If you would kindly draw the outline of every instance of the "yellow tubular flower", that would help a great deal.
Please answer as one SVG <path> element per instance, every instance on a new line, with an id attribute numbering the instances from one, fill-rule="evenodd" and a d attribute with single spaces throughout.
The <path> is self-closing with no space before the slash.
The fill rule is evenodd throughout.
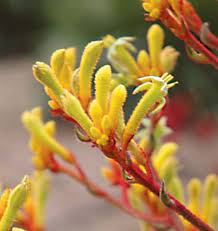
<path id="1" fill-rule="evenodd" d="M 218 176 L 210 174 L 212 175 L 208 175 L 206 179 L 205 178 L 204 189 L 204 194 L 203 211 L 203 217 L 205 220 L 207 222 L 211 220 L 212 212 L 212 208 L 213 204 L 217 189 L 217 177 Z"/>
<path id="2" fill-rule="evenodd" d="M 174 177 L 170 183 L 169 186 L 169 190 L 175 197 L 175 198 L 181 202 L 184 202 L 184 192 L 182 183 L 180 179 L 178 178 L 180 177 Z"/>
<path id="3" fill-rule="evenodd" d="M 92 126 L 93 128 L 93 123 L 85 112 L 78 99 L 73 95 L 67 91 L 65 90 L 62 96 L 61 97 L 62 104 L 64 108 L 64 111 L 78 123 L 85 132 L 89 135 L 90 135 L 90 130 Z"/>
<path id="4" fill-rule="evenodd" d="M 102 52 L 103 48 L 103 41 L 96 41 L 88 44 L 85 49 L 81 59 L 79 74 L 79 97 L 81 101 L 83 108 L 86 110 L 88 106 L 89 102 L 91 98 L 91 80 L 94 69 Z"/>
<path id="5" fill-rule="evenodd" d="M 164 71 L 169 73 L 173 71 L 176 65 L 179 54 L 179 52 L 174 48 L 170 46 L 166 46 L 161 52 L 161 56 L 160 56 L 162 67 L 162 68 Z"/>
<path id="6" fill-rule="evenodd" d="M 172 142 L 168 142 L 168 143 L 163 144 L 157 154 L 154 156 L 153 161 L 154 165 L 156 169 L 159 169 L 164 162 L 173 155 L 174 155 L 178 148 L 178 145 L 177 144 Z"/>
<path id="7" fill-rule="evenodd" d="M 62 94 L 64 90 L 64 89 L 60 84 L 54 74 L 50 67 L 46 64 L 41 62 L 36 62 L 35 66 L 34 64 L 33 67 L 33 73 L 36 79 L 45 86 L 49 88 L 55 96 L 58 102 L 59 104 L 60 102 L 60 97 Z"/>
<path id="8" fill-rule="evenodd" d="M 124 147 L 128 144 L 131 139 L 136 133 L 138 129 L 143 118 L 152 110 L 156 111 L 160 110 L 165 103 L 164 98 L 164 97 L 167 93 L 167 90 L 170 85 L 167 84 L 171 79 L 168 78 L 172 75 L 164 74 L 161 78 L 152 76 L 142 78 L 145 83 L 141 85 L 134 90 L 133 94 L 146 90 L 147 91 L 144 95 L 140 100 L 137 105 L 130 117 L 125 128 L 123 136 L 123 143 Z M 161 102 L 159 106 L 154 110 L 153 108 L 157 102 Z M 177 83 L 171 83 L 174 85 Z"/>
<path id="9" fill-rule="evenodd" d="M 113 131 L 117 128 L 118 124 L 118 120 L 119 120 L 118 116 L 120 113 L 122 109 L 123 105 L 126 100 L 127 94 L 126 88 L 122 85 L 118 85 L 113 91 L 111 97 L 109 113 L 109 116 L 112 123 L 111 126 L 112 131 Z"/>
<path id="10" fill-rule="evenodd" d="M 201 190 L 202 186 L 200 180 L 195 178 L 193 179 L 191 179 L 188 184 L 188 191 L 189 201 L 188 206 L 192 212 L 198 214 L 200 213 L 200 209 L 201 205 L 200 206 L 201 198 Z"/>
<path id="11" fill-rule="evenodd" d="M 110 115 L 105 115 L 102 120 L 101 122 L 101 126 L 104 133 L 104 134 L 109 135 L 111 130 L 112 124 L 112 122 L 109 116 Z"/>
<path id="12" fill-rule="evenodd" d="M 95 93 L 96 99 L 102 110 L 105 115 L 108 111 L 108 103 L 110 90 L 111 74 L 111 67 L 108 65 L 106 65 L 101 68 L 100 68 L 96 74 L 95 81 Z"/>
<path id="13" fill-rule="evenodd" d="M 107 56 L 114 69 L 119 73 L 112 75 L 111 85 L 115 86 L 119 84 L 124 84 L 125 86 L 134 85 L 138 85 L 139 83 L 138 78 L 149 75 L 160 76 L 165 72 L 170 72 L 174 70 L 179 53 L 172 47 L 168 46 L 163 49 L 164 36 L 164 32 L 158 24 L 154 24 L 148 29 L 147 36 L 147 40 L 149 49 L 149 53 L 144 50 L 140 50 L 136 58 L 131 54 L 137 51 L 133 44 L 134 38 L 130 37 L 121 37 L 117 39 L 110 35 L 105 36 L 103 39 L 105 47 L 107 47 L 108 51 Z M 146 1 L 144 5 L 150 5 L 150 1 Z M 159 1 L 151 1 L 155 4 Z"/>
<path id="14" fill-rule="evenodd" d="M 71 163 L 75 162 L 72 158 L 72 156 L 69 151 L 55 140 L 52 136 L 55 130 L 53 122 L 50 122 L 45 125 L 44 125 L 39 117 L 34 114 L 34 109 L 33 112 L 24 112 L 22 116 L 22 120 L 24 125 L 34 138 L 35 142 L 35 149 L 33 145 L 33 147 L 36 151 L 41 148 L 42 145 L 53 152 L 57 153 L 60 157 L 67 161 Z"/>
<path id="15" fill-rule="evenodd" d="M 218 205 L 218 198 L 215 198 L 213 201 L 211 211 L 211 217 L 209 221 L 210 222 L 208 223 L 212 225 L 212 227 L 217 227 L 218 223 L 218 209 L 217 211 Z"/>
<path id="16" fill-rule="evenodd" d="M 101 135 L 102 135 L 99 129 L 95 127 L 91 127 L 90 129 L 91 137 L 95 140 L 96 140 L 100 139 Z"/>
<path id="17" fill-rule="evenodd" d="M 109 60 L 113 66 L 118 72 L 134 76 L 137 76 L 141 74 L 141 72 L 135 59 L 131 53 L 136 51 L 136 49 L 132 44 L 132 43 L 134 39 L 133 37 L 122 37 L 117 39 L 110 35 L 108 35 L 103 38 L 105 46 L 108 48 L 108 55 L 107 55 Z"/>
<path id="18" fill-rule="evenodd" d="M 11 189 L 6 189 L 2 194 L 0 198 L 0 219 L 1 221 L 1 217 L 2 217 L 7 206 L 9 195 L 10 197 Z"/>
<path id="19" fill-rule="evenodd" d="M 45 223 L 45 204 L 47 197 L 49 186 L 49 178 L 45 171 L 36 171 L 33 176 L 32 179 L 32 189 L 31 196 L 33 200 L 34 206 L 35 224 L 39 230 L 43 228 Z"/>
<path id="20" fill-rule="evenodd" d="M 154 24 L 149 28 L 147 36 L 148 42 L 149 51 L 151 59 L 151 66 L 153 70 L 157 71 L 156 75 L 160 75 L 162 71 L 161 68 L 161 62 L 160 57 L 164 42 L 164 34 L 163 30 L 158 24 Z"/>
<path id="21" fill-rule="evenodd" d="M 117 49 L 117 53 L 120 55 L 116 58 L 120 58 L 118 59 L 122 60 L 123 66 L 124 69 L 128 70 L 129 73 L 133 75 L 139 75 L 140 73 L 140 71 L 134 58 L 128 50 L 121 46 L 119 46 L 115 49 Z"/>
<path id="22" fill-rule="evenodd" d="M 161 178 L 164 179 L 166 186 L 168 187 L 173 179 L 173 178 L 177 176 L 177 161 L 176 159 L 171 157 L 172 158 L 167 159 L 164 163 L 162 163 L 161 167 L 157 170 Z"/>
<path id="23" fill-rule="evenodd" d="M 12 227 L 13 220 L 14 220 L 19 209 L 22 205 L 26 199 L 30 191 L 30 182 L 28 177 L 24 177 L 23 181 L 11 191 L 6 208 L 2 217 L 0 221 L 0 231 L 5 231 L 10 230 L 11 225 Z"/>
<path id="24" fill-rule="evenodd" d="M 72 79 L 72 73 L 75 68 L 76 62 L 76 49 L 74 48 L 69 48 L 65 49 L 60 49 L 56 51 L 52 54 L 51 61 L 51 67 L 61 84 L 64 88 L 69 90 L 71 89 Z"/>
<path id="25" fill-rule="evenodd" d="M 102 127 L 101 126 L 101 121 L 103 114 L 102 109 L 96 100 L 93 100 L 90 105 L 89 110 L 89 114 L 91 118 L 94 123 L 94 125 L 98 128 Z"/>
<path id="26" fill-rule="evenodd" d="M 121 138 L 125 127 L 125 123 L 124 112 L 122 108 L 118 115 L 118 121 L 117 134 L 119 137 L 120 138 Z"/>
<path id="27" fill-rule="evenodd" d="M 141 50 L 138 55 L 137 60 L 137 62 L 144 75 L 148 75 L 149 74 L 150 64 L 150 59 L 148 54 L 145 50 Z"/>

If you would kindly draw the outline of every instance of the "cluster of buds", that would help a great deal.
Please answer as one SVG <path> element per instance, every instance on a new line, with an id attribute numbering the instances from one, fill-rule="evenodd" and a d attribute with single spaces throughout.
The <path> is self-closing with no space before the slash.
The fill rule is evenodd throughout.
<path id="1" fill-rule="evenodd" d="M 217 50 L 218 48 L 218 38 L 210 32 L 209 28 L 208 23 L 203 23 L 201 19 L 192 5 L 188 0 L 143 0 L 142 6 L 146 13 L 145 18 L 146 21 L 154 21 L 159 19 L 165 26 L 171 30 L 173 34 L 185 42 L 188 56 L 194 61 L 205 64 L 210 64 L 217 68 L 218 68 L 218 59 L 215 54 L 210 51 L 207 47 Z M 200 37 L 200 40 L 194 36 L 194 33 Z"/>
<path id="2" fill-rule="evenodd" d="M 76 50 L 72 48 L 56 50 L 51 56 L 50 65 L 38 61 L 33 67 L 33 72 L 36 79 L 45 87 L 45 91 L 50 98 L 49 105 L 53 114 L 64 118 L 74 124 L 77 137 L 83 142 L 89 142 L 92 146 L 100 149 L 110 164 L 111 168 L 103 168 L 103 174 L 112 184 L 120 187 L 122 198 L 116 199 L 89 179 L 88 175 L 84 172 L 73 153 L 58 142 L 54 137 L 55 124 L 52 120 L 46 123 L 42 121 L 41 109 L 37 108 L 23 113 L 22 120 L 25 126 L 31 135 L 30 146 L 34 153 L 33 162 L 36 169 L 41 171 L 47 169 L 57 173 L 65 173 L 85 186 L 91 193 L 102 198 L 135 217 L 143 220 L 143 227 L 150 227 L 154 230 L 167 229 L 171 227 L 177 230 L 191 230 L 195 227 L 207 231 L 213 230 L 205 221 L 214 226 L 216 213 L 213 204 L 216 199 L 216 184 L 217 180 L 215 176 L 210 176 L 205 184 L 203 213 L 196 217 L 193 213 L 195 183 L 190 183 L 190 202 L 187 208 L 181 203 L 185 202 L 182 183 L 178 175 L 178 164 L 174 154 L 177 149 L 176 143 L 162 143 L 162 137 L 170 133 L 170 129 L 166 125 L 166 119 L 159 113 L 165 104 L 169 89 L 175 86 L 178 82 L 172 82 L 173 76 L 164 71 L 172 71 L 175 65 L 178 54 L 173 48 L 169 47 L 162 50 L 164 37 L 163 31 L 158 25 L 154 25 L 148 31 L 149 54 L 145 51 L 140 51 L 136 62 L 131 52 L 134 48 L 129 37 L 124 37 L 116 40 L 113 36 L 107 36 L 102 40 L 89 43 L 84 50 L 79 66 L 76 65 Z M 130 84 L 136 86 L 132 94 L 143 93 L 127 121 L 125 116 L 124 105 L 128 95 L 127 88 Z M 95 71 L 96 66 L 105 46 L 108 50 L 108 59 L 117 73 L 113 73 L 111 65 L 105 65 Z M 31 201 L 27 203 L 26 211 L 30 211 L 30 207 L 36 209 L 36 214 L 41 214 L 43 209 L 36 206 Z M 41 219 L 36 217 L 31 220 L 33 224 L 42 224 Z M 43 189 L 39 194 L 38 201 L 45 197 Z M 92 82 L 94 82 L 94 90 L 92 93 Z M 44 207 L 44 203 L 39 203 L 41 207 Z M 186 220 L 192 225 L 187 225 Z M 59 161 L 59 157 L 64 161 Z M 32 229 L 37 231 L 41 229 Z"/>
<path id="3" fill-rule="evenodd" d="M 140 83 L 139 78 L 145 76 L 152 75 L 156 76 L 160 76 L 167 72 L 167 73 L 171 73 L 175 67 L 179 53 L 171 46 L 167 46 L 163 48 L 164 42 L 164 31 L 158 24 L 154 24 L 148 29 L 147 37 L 149 52 L 145 50 L 140 50 L 136 58 L 131 54 L 136 52 L 136 49 L 132 43 L 135 39 L 132 37 L 122 37 L 117 39 L 110 35 L 108 35 L 103 38 L 105 45 L 108 50 L 107 55 L 108 59 L 113 67 L 119 74 L 113 74 L 113 86 L 119 83 L 125 84 L 126 86 L 131 85 L 137 85 Z"/>
<path id="4" fill-rule="evenodd" d="M 12 229 L 10 228 L 14 227 L 15 220 L 18 214 L 20 209 L 29 195 L 30 191 L 30 185 L 31 185 L 30 181 L 28 177 L 24 177 L 24 178 L 21 183 L 16 186 L 16 187 L 12 189 L 8 188 L 4 190 L 1 194 L 0 199 L 0 230 L 3 231 L 8 231 Z M 18 228 L 14 228 L 11 230 L 15 231 L 25 231 L 22 229 Z"/>
<path id="5" fill-rule="evenodd" d="M 32 159 L 32 161 L 36 169 L 40 170 L 45 169 L 50 169 L 54 172 L 58 170 L 58 164 L 55 160 L 54 153 L 56 153 L 61 158 L 66 161 L 70 163 L 74 162 L 73 158 L 69 150 L 68 150 L 62 145 L 54 138 L 55 132 L 55 121 L 49 121 L 43 124 L 42 117 L 42 113 L 40 108 L 36 106 L 33 110 L 24 112 L 22 116 L 22 120 L 26 127 L 29 131 L 31 135 L 31 139 L 30 140 L 29 145 L 31 149 L 35 154 Z"/>
<path id="6" fill-rule="evenodd" d="M 43 171 L 35 171 L 30 179 L 31 184 L 31 188 L 29 193 L 24 203 L 23 204 L 22 209 L 17 215 L 16 219 L 18 224 L 23 228 L 28 231 L 44 231 L 45 229 L 45 203 L 46 203 L 49 186 L 49 178 L 47 172 Z"/>

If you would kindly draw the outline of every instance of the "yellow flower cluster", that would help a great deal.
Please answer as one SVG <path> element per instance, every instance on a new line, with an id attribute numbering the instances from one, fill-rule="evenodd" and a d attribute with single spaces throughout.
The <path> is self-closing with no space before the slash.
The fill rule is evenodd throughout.
<path id="1" fill-rule="evenodd" d="M 215 209 L 218 203 L 218 199 L 216 195 L 217 177 L 213 175 L 207 176 L 203 188 L 199 180 L 195 179 L 191 180 L 188 185 L 188 202 L 185 198 L 183 187 L 178 174 L 178 164 L 175 154 L 178 147 L 173 141 L 162 144 L 162 137 L 171 131 L 166 125 L 166 120 L 163 116 L 155 125 L 150 117 L 154 118 L 157 113 L 162 109 L 166 102 L 166 98 L 169 89 L 175 86 L 178 82 L 172 82 L 173 76 L 167 72 L 173 72 L 179 53 L 173 48 L 168 46 L 164 48 L 164 33 L 159 25 L 152 25 L 147 34 L 149 52 L 141 50 L 135 59 L 132 53 L 136 51 L 132 43 L 132 38 L 124 37 L 117 39 L 109 35 L 102 40 L 89 43 L 84 50 L 79 66 L 76 65 L 76 48 L 59 49 L 51 55 L 50 65 L 38 61 L 33 67 L 34 76 L 44 87 L 50 99 L 48 103 L 52 110 L 69 120 L 74 122 L 78 136 L 81 140 L 90 142 L 103 151 L 106 156 L 114 159 L 109 161 L 112 169 L 103 169 L 103 175 L 115 185 L 120 183 L 120 180 L 123 176 L 117 163 L 115 165 L 115 154 L 124 159 L 126 154 L 147 175 L 150 168 L 145 168 L 146 157 L 146 151 L 150 152 L 154 172 L 165 182 L 166 189 L 182 202 L 187 202 L 189 208 L 207 222 L 215 227 L 218 215 Z M 54 121 L 43 122 L 41 108 L 34 108 L 33 110 L 24 112 L 22 116 L 22 121 L 31 135 L 30 146 L 34 153 L 33 162 L 37 170 L 53 169 L 54 160 L 54 154 L 71 164 L 77 164 L 71 152 L 62 145 L 54 138 L 55 132 L 55 125 Z M 141 204 L 145 201 L 150 209 L 154 209 L 154 214 L 158 215 L 163 214 L 166 208 L 155 195 L 141 185 L 131 182 L 128 197 L 137 209 L 144 210 Z M 42 173 L 36 173 L 33 185 L 33 194 L 27 201 L 24 208 L 28 211 L 30 207 L 35 207 L 36 222 L 39 226 L 43 224 L 44 203 L 46 192 Z M 142 92 L 142 96 L 126 122 L 125 120 L 124 105 L 127 98 L 127 88 L 130 84 L 136 86 L 133 92 L 135 94 Z M 168 4 L 168 1 L 154 0 L 144 0 L 143 6 L 154 18 L 159 16 L 163 4 Z M 108 53 L 108 58 L 112 66 L 108 65 L 103 65 L 95 71 L 96 66 L 103 51 L 106 46 Z M 7 199 L 10 193 L 6 191 L 2 196 L 2 203 L 0 199 L 0 216 L 4 217 L 4 213 Z M 193 230 L 191 226 L 184 221 L 187 230 Z M 141 125 L 147 126 L 144 130 L 139 130 Z M 0 231 L 4 230 L 1 226 L 2 221 L 0 220 Z M 94 82 L 94 90 L 92 93 L 92 82 Z M 115 69 L 118 73 L 113 73 L 111 69 Z M 176 1 L 170 1 L 173 5 Z"/>
<path id="2" fill-rule="evenodd" d="M 158 19 L 161 13 L 162 9 L 168 5 L 168 0 L 143 0 L 143 7 L 146 12 L 148 12 L 150 17 L 155 20 L 156 19 Z"/>
<path id="3" fill-rule="evenodd" d="M 92 76 L 95 67 L 102 52 L 104 41 L 96 41 L 88 44 L 83 53 L 79 67 L 75 69 L 75 49 L 58 50 L 54 52 L 51 58 L 51 66 L 41 62 L 37 62 L 33 67 L 33 73 L 37 80 L 45 86 L 45 90 L 52 100 L 48 104 L 54 109 L 59 109 L 74 121 L 90 140 L 100 146 L 106 146 L 112 137 L 120 136 L 118 142 L 127 145 L 138 129 L 141 121 L 145 115 L 152 112 L 155 113 L 162 108 L 165 103 L 164 99 L 169 88 L 173 87 L 177 83 L 168 84 L 173 78 L 170 74 L 165 74 L 161 77 L 156 77 L 152 76 L 147 78 L 137 79 L 144 83 L 133 92 L 134 94 L 140 91 L 145 91 L 144 95 L 139 102 L 132 114 L 127 124 L 125 124 L 123 114 L 123 105 L 126 100 L 127 95 L 127 91 L 124 85 L 120 84 L 111 90 L 112 74 L 111 68 L 108 64 L 100 68 L 95 75 L 95 94 L 92 98 L 91 89 Z M 58 152 L 66 161 L 69 155 L 66 150 L 54 141 L 47 130 L 52 130 L 53 123 L 43 125 L 39 115 L 35 115 L 34 111 L 24 113 L 23 118 L 24 123 L 33 136 L 32 143 L 32 148 L 34 152 L 38 152 L 37 159 L 37 163 L 41 152 L 45 154 L 45 150 L 38 150 L 39 143 L 35 144 L 35 140 L 46 144 L 49 148 L 46 152 L 53 151 Z M 66 79 L 62 76 L 66 74 Z"/>
<path id="4" fill-rule="evenodd" d="M 217 227 L 218 223 L 218 210 L 217 212 L 218 201 L 217 192 L 218 180 L 216 175 L 211 174 L 207 176 L 203 184 L 202 184 L 200 180 L 195 178 L 191 180 L 188 184 L 188 208 L 200 217 L 206 222 L 213 227 Z M 192 226 L 186 222 L 185 223 L 185 224 L 188 229 L 193 230 L 193 226 Z"/>
<path id="5" fill-rule="evenodd" d="M 44 230 L 45 222 L 45 203 L 47 199 L 47 197 L 49 186 L 49 178 L 46 171 L 35 171 L 31 177 L 30 179 L 31 181 L 31 188 L 30 192 L 23 205 L 23 209 L 18 213 L 17 218 L 18 223 L 22 224 L 23 223 L 27 220 L 33 230 Z M 24 227 L 28 229 L 29 231 L 29 227 Z"/>
<path id="6" fill-rule="evenodd" d="M 135 59 L 132 53 L 136 52 L 136 48 L 131 43 L 134 39 L 131 37 L 122 37 L 117 39 L 110 35 L 105 36 L 104 39 L 105 45 L 108 49 L 108 53 L 107 55 L 109 60 L 113 66 L 120 74 L 114 74 L 113 82 L 114 80 L 113 86 L 120 82 L 126 85 L 138 85 L 139 83 L 138 78 L 145 76 L 150 75 L 160 76 L 166 72 L 172 72 L 176 64 L 179 54 L 180 53 L 170 46 L 163 47 L 164 43 L 164 31 L 158 24 L 154 24 L 148 29 L 147 37 L 149 52 L 145 50 L 140 50 L 137 55 L 137 58 Z"/>
<path id="7" fill-rule="evenodd" d="M 24 178 L 21 183 L 17 185 L 14 189 L 7 189 L 3 192 L 1 193 L 0 200 L 0 231 L 7 231 L 11 230 L 11 228 L 15 219 L 20 208 L 23 204 L 28 196 L 30 191 L 30 182 L 28 177 L 24 177 Z M 20 230 L 15 228 L 14 228 L 13 231 Z"/>
<path id="8" fill-rule="evenodd" d="M 29 144 L 31 149 L 35 154 L 35 155 L 32 159 L 32 160 L 34 164 L 37 169 L 44 169 L 51 166 L 49 166 L 51 159 L 51 155 L 54 153 L 58 154 L 62 159 L 71 163 L 74 161 L 71 155 L 69 150 L 66 149 L 66 148 L 56 141 L 54 137 L 55 133 L 55 122 L 53 121 L 48 121 L 47 123 L 43 123 L 42 118 L 42 113 L 40 108 L 36 106 L 32 111 L 28 112 L 28 111 L 24 112 L 22 116 L 22 120 L 26 128 L 27 128 L 31 135 L 30 143 Z"/>

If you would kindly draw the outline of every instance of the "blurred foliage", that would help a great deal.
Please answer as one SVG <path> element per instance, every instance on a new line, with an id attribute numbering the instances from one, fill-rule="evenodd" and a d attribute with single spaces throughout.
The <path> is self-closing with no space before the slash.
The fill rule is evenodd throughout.
<path id="1" fill-rule="evenodd" d="M 32 50 L 38 46 L 40 37 L 42 32 L 42 29 L 45 28 L 47 19 L 45 19 L 41 11 L 42 7 L 41 3 L 39 3 L 43 1 L 37 0 L 33 0 L 29 1 L 23 0 L 1 0 L 0 3 L 0 56 L 6 56 L 13 55 L 21 53 L 28 53 L 32 52 Z"/>
<path id="2" fill-rule="evenodd" d="M 37 53 L 37 57 L 45 57 L 50 55 L 51 51 L 57 48 L 77 45 L 81 49 L 88 41 L 103 37 L 104 33 L 112 34 L 117 37 L 125 35 L 132 35 L 137 37 L 137 46 L 141 47 L 145 46 L 145 33 L 150 23 L 145 23 L 143 19 L 143 13 L 140 0 L 94 0 L 90 1 L 86 0 L 52 0 L 1 0 L 0 5 L 0 23 L 1 27 L 0 38 L 0 50 L 1 56 L 23 54 L 27 55 Z M 171 44 L 179 50 L 181 54 L 175 74 L 177 79 L 181 82 L 180 89 L 185 89 L 193 93 L 199 103 L 197 107 L 199 111 L 204 110 L 210 110 L 218 112 L 218 105 L 217 101 L 218 95 L 218 74 L 212 67 L 196 64 L 187 59 L 185 53 L 183 44 L 169 32 L 166 33 L 166 44 Z M 204 21 L 210 22 L 211 30 L 218 35 L 218 29 L 217 25 L 218 17 L 217 13 L 218 5 L 218 0 L 191 0 Z"/>

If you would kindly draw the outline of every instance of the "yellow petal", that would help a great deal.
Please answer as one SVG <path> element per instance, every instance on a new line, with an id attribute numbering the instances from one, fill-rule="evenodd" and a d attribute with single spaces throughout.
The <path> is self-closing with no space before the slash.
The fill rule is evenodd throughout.
<path id="1" fill-rule="evenodd" d="M 54 52 L 53 53 L 51 57 L 50 63 L 51 67 L 55 74 L 58 79 L 60 74 L 60 73 L 64 64 L 65 49 L 59 49 Z"/>
<path id="2" fill-rule="evenodd" d="M 152 68 L 159 70 L 160 70 L 161 66 L 160 57 L 161 51 L 163 47 L 164 39 L 164 32 L 162 28 L 157 24 L 153 24 L 149 29 L 147 35 L 148 42 L 149 52 L 151 59 L 151 64 Z"/>
<path id="3" fill-rule="evenodd" d="M 170 192 L 175 196 L 175 198 L 181 202 L 185 201 L 184 200 L 184 193 L 183 186 L 181 181 L 178 177 L 174 177 L 170 183 L 169 188 Z"/>
<path id="4" fill-rule="evenodd" d="M 148 53 L 144 50 L 141 50 L 138 55 L 137 60 L 138 64 L 143 72 L 144 75 L 148 75 L 149 74 L 150 62 Z"/>
<path id="5" fill-rule="evenodd" d="M 123 146 L 125 147 L 133 137 L 136 133 L 139 127 L 142 120 L 145 116 L 146 114 L 150 112 L 150 111 L 156 103 L 158 101 L 163 97 L 162 87 L 164 86 L 164 82 L 160 81 L 155 79 L 153 84 L 149 91 L 146 92 L 142 97 L 135 108 L 130 117 L 125 128 L 123 135 Z"/>
<path id="6" fill-rule="evenodd" d="M 154 157 L 153 159 L 154 165 L 156 169 L 159 169 L 164 162 L 173 155 L 174 155 L 178 148 L 178 145 L 176 143 L 172 142 L 168 142 L 168 143 L 163 144 L 158 152 Z"/>
<path id="7" fill-rule="evenodd" d="M 94 123 L 95 126 L 99 128 L 101 127 L 101 120 L 103 115 L 102 108 L 101 108 L 96 100 L 93 100 L 90 105 L 89 110 L 89 114 L 91 118 Z"/>
<path id="8" fill-rule="evenodd" d="M 101 133 L 99 129 L 95 127 L 93 127 L 90 129 L 91 137 L 95 140 L 96 140 L 100 138 L 101 137 Z"/>
<path id="9" fill-rule="evenodd" d="M 108 65 L 106 65 L 101 68 L 100 68 L 96 74 L 95 81 L 95 89 L 96 89 L 95 93 L 96 99 L 102 110 L 104 114 L 106 114 L 108 110 L 108 106 L 109 102 L 108 103 L 109 97 L 110 88 L 111 76 L 111 67 Z"/>
<path id="10" fill-rule="evenodd" d="M 111 99 L 109 113 L 110 120 L 112 121 L 112 125 L 111 129 L 114 130 L 117 128 L 118 124 L 118 120 L 119 120 L 118 116 L 120 113 L 122 109 L 122 108 L 127 96 L 127 92 L 126 88 L 122 85 L 118 85 L 113 91 L 111 97 Z"/>
<path id="11" fill-rule="evenodd" d="M 59 143 L 51 136 L 48 133 L 45 129 L 42 122 L 38 118 L 31 114 L 31 112 L 24 112 L 22 115 L 22 121 L 25 126 L 34 137 L 46 147 L 50 149 L 52 151 L 58 154 L 62 158 L 65 160 L 71 162 L 69 163 L 73 163 L 74 161 L 72 158 L 70 151 L 69 151 L 63 146 Z"/>
<path id="12" fill-rule="evenodd" d="M 109 135 L 111 130 L 112 124 L 111 126 L 112 122 L 109 116 L 110 115 L 105 115 L 102 120 L 101 122 L 101 126 L 104 133 L 104 134 Z"/>
<path id="13" fill-rule="evenodd" d="M 9 195 L 10 197 L 11 189 L 6 189 L 2 194 L 0 200 L 0 219 L 1 221 L 1 217 L 2 217 L 7 206 Z"/>
<path id="14" fill-rule="evenodd" d="M 0 231 L 4 231 L 9 230 L 12 225 L 13 221 L 15 218 L 19 208 L 20 208 L 26 199 L 30 191 L 30 182 L 28 177 L 25 177 L 21 183 L 13 189 L 11 193 L 10 194 L 8 201 L 7 206 L 1 219 L 0 224 Z"/>
<path id="15" fill-rule="evenodd" d="M 50 136 L 54 136 L 55 134 L 56 129 L 56 125 L 55 121 L 51 121 L 53 120 L 46 122 L 44 126 L 45 129 Z"/>
<path id="16" fill-rule="evenodd" d="M 88 44 L 85 49 L 81 59 L 79 75 L 79 94 L 82 105 L 85 109 L 87 109 L 89 102 L 91 98 L 91 81 L 93 72 L 95 67 L 102 52 L 103 48 L 103 41 L 95 41 Z"/>
<path id="17" fill-rule="evenodd" d="M 204 193 L 203 210 L 203 216 L 205 220 L 205 221 L 209 221 L 211 217 L 212 210 L 212 206 L 213 200 L 215 197 L 217 189 L 218 184 L 217 177 L 216 175 L 211 174 L 206 177 L 204 185 Z"/>
<path id="18" fill-rule="evenodd" d="M 174 177 L 176 177 L 177 169 L 177 161 L 176 159 L 171 157 L 172 158 L 167 159 L 161 166 L 158 170 L 157 168 L 157 170 L 161 178 L 164 179 L 165 182 L 167 187 L 168 187 Z"/>
<path id="19" fill-rule="evenodd" d="M 33 176 L 32 179 L 32 196 L 34 203 L 34 208 L 35 222 L 36 226 L 40 229 L 40 228 L 44 227 L 45 221 L 45 203 L 46 201 L 49 188 L 49 178 L 45 171 L 35 171 Z"/>
<path id="20" fill-rule="evenodd" d="M 200 180 L 195 178 L 194 178 L 190 180 L 188 184 L 188 190 L 189 202 L 188 206 L 193 213 L 199 214 L 200 212 L 201 193 L 202 186 Z"/>
<path id="21" fill-rule="evenodd" d="M 168 72 L 169 73 L 173 71 L 176 65 L 179 54 L 180 53 L 173 48 L 173 47 L 168 46 L 164 48 L 161 52 L 161 62 L 162 68 L 164 72 Z"/>
<path id="22" fill-rule="evenodd" d="M 33 67 L 33 73 L 36 79 L 44 85 L 51 89 L 54 94 L 57 98 L 58 101 L 60 101 L 60 97 L 64 90 L 56 78 L 50 67 L 46 64 L 41 62 L 37 62 Z"/>
<path id="23" fill-rule="evenodd" d="M 66 49 L 60 49 L 56 51 L 52 54 L 51 61 L 51 67 L 54 71 L 57 77 L 63 86 L 65 88 L 69 89 L 72 81 L 72 72 L 75 68 L 76 62 L 76 49 L 74 48 L 68 48 Z"/>
<path id="24" fill-rule="evenodd" d="M 81 105 L 79 100 L 73 95 L 67 91 L 65 89 L 64 93 L 61 98 L 64 109 L 65 112 L 76 121 L 87 134 L 90 135 L 90 129 L 93 125 L 93 123 L 85 112 Z"/>

